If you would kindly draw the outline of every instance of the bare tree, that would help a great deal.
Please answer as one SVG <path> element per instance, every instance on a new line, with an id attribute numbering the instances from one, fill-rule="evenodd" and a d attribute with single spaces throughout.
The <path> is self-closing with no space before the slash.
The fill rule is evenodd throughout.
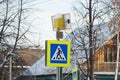
<path id="1" fill-rule="evenodd" d="M 99 39 L 99 35 L 105 34 L 103 33 L 105 32 L 101 31 L 103 27 L 105 29 L 111 20 L 113 16 L 113 12 L 111 11 L 113 11 L 112 2 L 107 0 L 83 0 L 85 1 L 81 0 L 81 1 L 78 0 L 77 5 L 73 8 L 75 12 L 75 26 L 79 27 L 77 28 L 70 33 L 72 34 L 67 37 L 71 37 L 73 34 L 73 37 L 69 39 L 71 39 L 75 38 L 73 43 L 72 40 L 70 41 L 72 42 L 72 46 L 74 46 L 74 50 L 76 50 L 79 54 L 81 50 L 82 51 L 84 51 L 80 54 L 79 55 L 81 59 L 85 59 L 87 62 L 87 70 L 85 73 L 84 70 L 81 69 L 83 68 L 79 66 L 79 67 L 86 75 L 87 78 L 88 76 L 90 80 L 93 80 L 94 78 L 93 74 L 94 70 L 94 57 L 93 57 L 95 50 L 99 47 L 98 43 L 100 38 Z M 80 55 L 83 54 L 82 56 Z M 81 58 L 82 57 L 84 58 Z"/>
<path id="2" fill-rule="evenodd" d="M 0 75 L 3 74 L 2 72 L 4 71 L 4 73 L 7 77 L 9 75 L 8 68 L 9 61 L 10 59 L 8 58 L 12 58 L 12 63 L 16 63 L 17 64 L 22 65 L 20 58 L 17 53 L 17 48 L 22 46 L 24 46 L 20 44 L 25 44 L 24 42 L 26 41 L 26 37 L 25 35 L 26 33 L 29 29 L 29 27 L 26 22 L 26 18 L 28 17 L 26 14 L 28 10 L 23 7 L 26 3 L 25 1 L 21 0 L 1 0 L 0 3 Z M 5 78 L 8 80 L 8 77 Z M 5 67 L 6 65 L 7 67 L 7 68 Z M 17 72 L 19 72 L 18 70 Z M 15 54 L 12 54 L 13 53 Z"/>

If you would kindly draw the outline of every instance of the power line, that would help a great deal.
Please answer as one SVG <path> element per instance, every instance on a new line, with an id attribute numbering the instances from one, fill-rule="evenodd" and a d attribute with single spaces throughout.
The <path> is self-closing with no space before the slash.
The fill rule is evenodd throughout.
<path id="1" fill-rule="evenodd" d="M 43 1 L 37 0 L 38 1 L 31 0 L 33 1 L 29 1 L 29 5 L 30 4 L 28 7 L 34 6 L 40 4 L 38 5 L 49 2 L 52 0 L 47 0 Z M 26 3 L 28 3 L 27 1 Z"/>

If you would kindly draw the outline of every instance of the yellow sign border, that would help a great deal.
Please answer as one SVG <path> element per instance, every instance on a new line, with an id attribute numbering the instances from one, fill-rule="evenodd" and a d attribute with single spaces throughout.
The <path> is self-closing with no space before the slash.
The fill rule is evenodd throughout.
<path id="1" fill-rule="evenodd" d="M 47 49 L 46 52 L 47 50 L 46 55 L 46 65 L 50 67 L 70 67 L 70 42 L 69 41 L 59 40 L 61 41 L 55 40 L 47 40 L 47 46 L 46 44 Z M 50 63 L 50 57 L 51 53 L 50 52 L 51 48 L 50 45 L 53 44 L 66 44 L 67 46 L 67 53 L 68 51 L 67 56 L 67 63 L 66 64 L 54 63 Z"/>

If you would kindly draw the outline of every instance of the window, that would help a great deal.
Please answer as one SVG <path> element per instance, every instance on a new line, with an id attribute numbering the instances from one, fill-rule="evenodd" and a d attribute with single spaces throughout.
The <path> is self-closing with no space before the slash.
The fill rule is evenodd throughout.
<path id="1" fill-rule="evenodd" d="M 107 47 L 104 47 L 104 61 L 107 62 Z"/>
<path id="2" fill-rule="evenodd" d="M 116 60 L 117 52 L 117 48 L 114 46 L 104 46 L 104 62 L 115 62 Z"/>
<path id="3" fill-rule="evenodd" d="M 109 48 L 109 61 L 112 62 L 113 60 L 113 56 L 112 53 L 113 55 L 112 49 L 113 48 Z"/>

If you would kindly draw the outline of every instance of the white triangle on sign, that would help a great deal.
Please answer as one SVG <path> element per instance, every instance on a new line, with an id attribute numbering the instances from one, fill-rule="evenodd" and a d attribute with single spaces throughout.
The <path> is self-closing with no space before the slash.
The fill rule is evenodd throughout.
<path id="1" fill-rule="evenodd" d="M 66 61 L 66 59 L 62 50 L 60 46 L 58 46 L 51 60 L 55 60 L 62 61 Z"/>

